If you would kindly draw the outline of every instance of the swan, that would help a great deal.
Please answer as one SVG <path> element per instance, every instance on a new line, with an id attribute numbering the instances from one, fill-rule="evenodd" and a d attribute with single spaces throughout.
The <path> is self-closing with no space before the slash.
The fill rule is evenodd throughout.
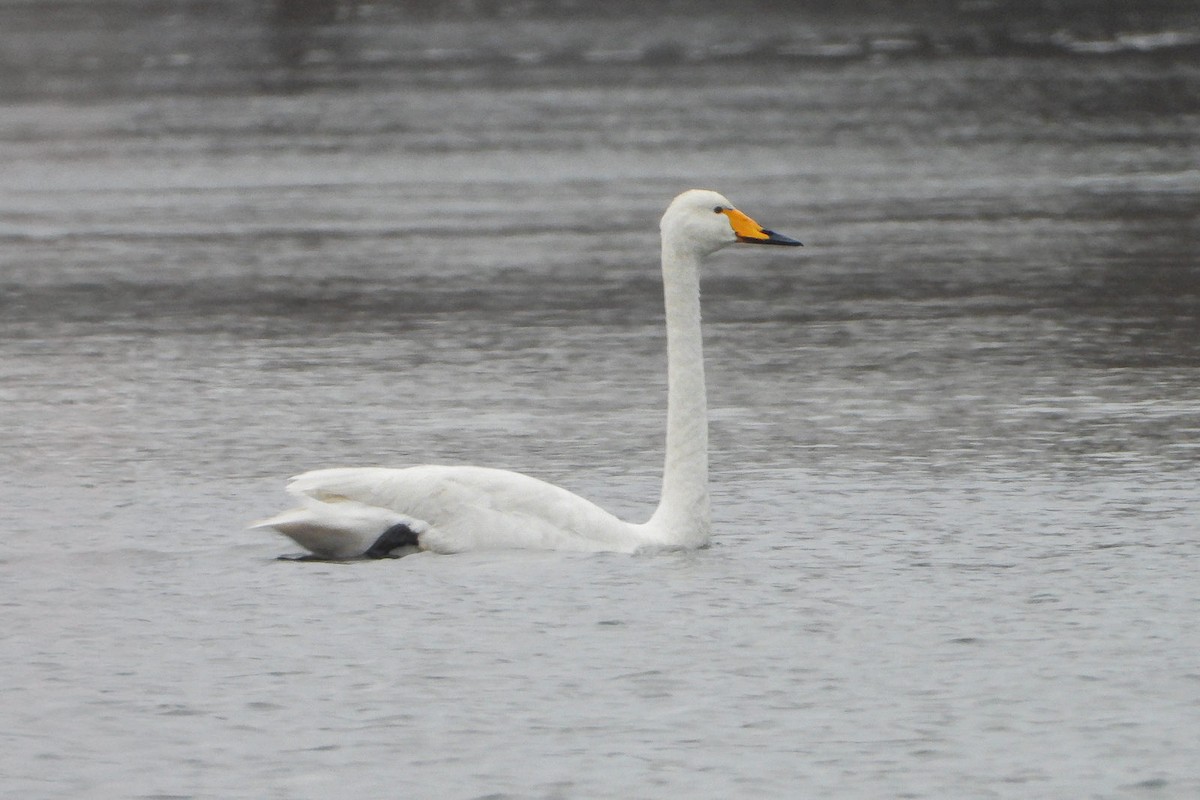
<path id="1" fill-rule="evenodd" d="M 309 552 L 300 559 L 331 560 L 396 557 L 418 551 L 453 553 L 481 549 L 514 548 L 631 553 L 644 548 L 697 548 L 707 546 L 710 536 L 707 451 L 707 416 L 700 313 L 700 265 L 703 258 L 734 243 L 798 246 L 802 243 L 762 227 L 718 192 L 695 189 L 680 194 L 668 205 L 660 224 L 668 358 L 668 398 L 666 449 L 660 501 L 647 523 L 627 523 L 582 497 L 547 482 L 517 472 L 476 466 L 423 465 L 404 468 L 334 468 L 311 471 L 292 478 L 286 490 L 300 501 L 300 506 L 250 526 L 282 532 Z"/>

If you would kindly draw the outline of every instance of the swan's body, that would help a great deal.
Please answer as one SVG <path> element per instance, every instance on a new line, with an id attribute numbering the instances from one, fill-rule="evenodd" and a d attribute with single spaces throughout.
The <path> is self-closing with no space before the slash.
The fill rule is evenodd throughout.
<path id="1" fill-rule="evenodd" d="M 763 229 L 716 192 L 693 189 L 675 198 L 661 220 L 662 261 L 668 342 L 668 413 L 666 453 L 661 500 L 651 519 L 641 524 L 627 523 L 569 491 L 521 473 L 473 466 L 418 466 L 406 468 L 337 468 L 308 472 L 291 479 L 288 489 L 303 505 L 254 525 L 282 532 L 321 559 L 393 556 L 416 550 L 451 553 L 477 549 L 514 548 L 630 552 L 649 547 L 699 548 L 709 543 L 710 519 L 707 479 L 707 416 L 700 321 L 699 269 L 702 258 L 734 242 L 798 245 L 795 241 Z"/>

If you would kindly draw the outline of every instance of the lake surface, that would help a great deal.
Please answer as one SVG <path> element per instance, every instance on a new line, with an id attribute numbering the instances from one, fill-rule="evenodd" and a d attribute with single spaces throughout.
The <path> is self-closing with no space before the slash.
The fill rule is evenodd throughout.
<path id="1" fill-rule="evenodd" d="M 429 22 L 419 65 L 370 67 L 370 21 L 357 23 L 358 66 L 331 65 L 315 44 L 282 66 L 191 82 L 189 39 L 140 35 L 158 60 L 84 68 L 48 49 L 50 89 L 11 91 L 0 115 L 0 477 L 1 481 L 0 788 L 27 798 L 616 797 L 1190 798 L 1200 795 L 1200 539 L 1200 63 L 1188 54 L 926 55 L 819 60 L 711 47 L 667 58 L 644 30 L 631 58 L 609 39 L 562 64 L 513 34 L 502 64 L 458 49 L 468 32 Z M 471 462 L 521 470 L 566 486 L 631 519 L 648 516 L 657 495 L 666 390 L 656 220 L 671 197 L 690 186 L 716 187 L 763 224 L 806 242 L 804 250 L 729 249 L 708 262 L 704 288 L 712 447 L 714 546 L 699 552 L 630 556 L 516 552 L 431 556 L 345 565 L 277 562 L 294 544 L 244 526 L 285 507 L 284 478 L 317 466 Z M 684 32 L 698 42 L 722 26 L 706 17 Z"/>

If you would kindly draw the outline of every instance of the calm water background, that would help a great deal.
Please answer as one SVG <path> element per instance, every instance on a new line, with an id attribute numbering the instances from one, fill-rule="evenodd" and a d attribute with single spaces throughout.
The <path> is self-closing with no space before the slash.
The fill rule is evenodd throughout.
<path id="1" fill-rule="evenodd" d="M 1200 68 L 1192 48 L 1153 53 L 1082 32 L 1052 53 L 962 52 L 894 29 L 779 20 L 767 44 L 710 13 L 657 22 L 344 19 L 310 26 L 248 18 L 231 38 L 205 39 L 221 19 L 144 13 L 95 25 L 84 5 L 41 15 L 18 3 L 5 6 L 7 75 L 0 118 L 0 531 L 0 666 L 0 789 L 26 798 L 611 797 L 1200 797 L 1200 581 L 1200 262 Z M 767 225 L 806 241 L 804 251 L 727 250 L 708 264 L 705 297 L 713 450 L 714 545 L 704 552 L 639 556 L 499 552 L 344 565 L 277 563 L 291 543 L 243 527 L 284 506 L 283 478 L 314 466 L 450 462 L 506 466 L 559 482 L 633 519 L 649 515 L 658 487 L 665 391 L 656 222 L 667 200 L 691 185 L 718 188 Z M 1153 41 L 1193 41 L 1171 29 Z"/>

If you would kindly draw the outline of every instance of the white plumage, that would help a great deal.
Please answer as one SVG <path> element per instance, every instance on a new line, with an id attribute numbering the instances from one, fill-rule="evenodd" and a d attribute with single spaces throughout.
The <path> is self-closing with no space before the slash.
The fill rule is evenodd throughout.
<path id="1" fill-rule="evenodd" d="M 255 524 L 253 528 L 274 528 L 320 558 L 340 560 L 365 556 L 398 555 L 417 549 L 447 554 L 478 549 L 514 548 L 630 552 L 647 547 L 701 547 L 709 543 L 710 521 L 707 481 L 707 419 L 700 320 L 699 267 L 702 258 L 731 243 L 798 245 L 796 241 L 764 229 L 714 191 L 691 190 L 676 197 L 661 219 L 662 262 L 668 343 L 668 421 L 662 495 L 654 515 L 644 524 L 627 523 L 567 490 L 521 473 L 473 466 L 417 466 L 406 468 L 335 468 L 307 472 L 290 480 L 287 490 L 301 500 L 301 506 Z M 405 545 L 381 550 L 377 543 L 387 530 L 403 530 Z"/>

